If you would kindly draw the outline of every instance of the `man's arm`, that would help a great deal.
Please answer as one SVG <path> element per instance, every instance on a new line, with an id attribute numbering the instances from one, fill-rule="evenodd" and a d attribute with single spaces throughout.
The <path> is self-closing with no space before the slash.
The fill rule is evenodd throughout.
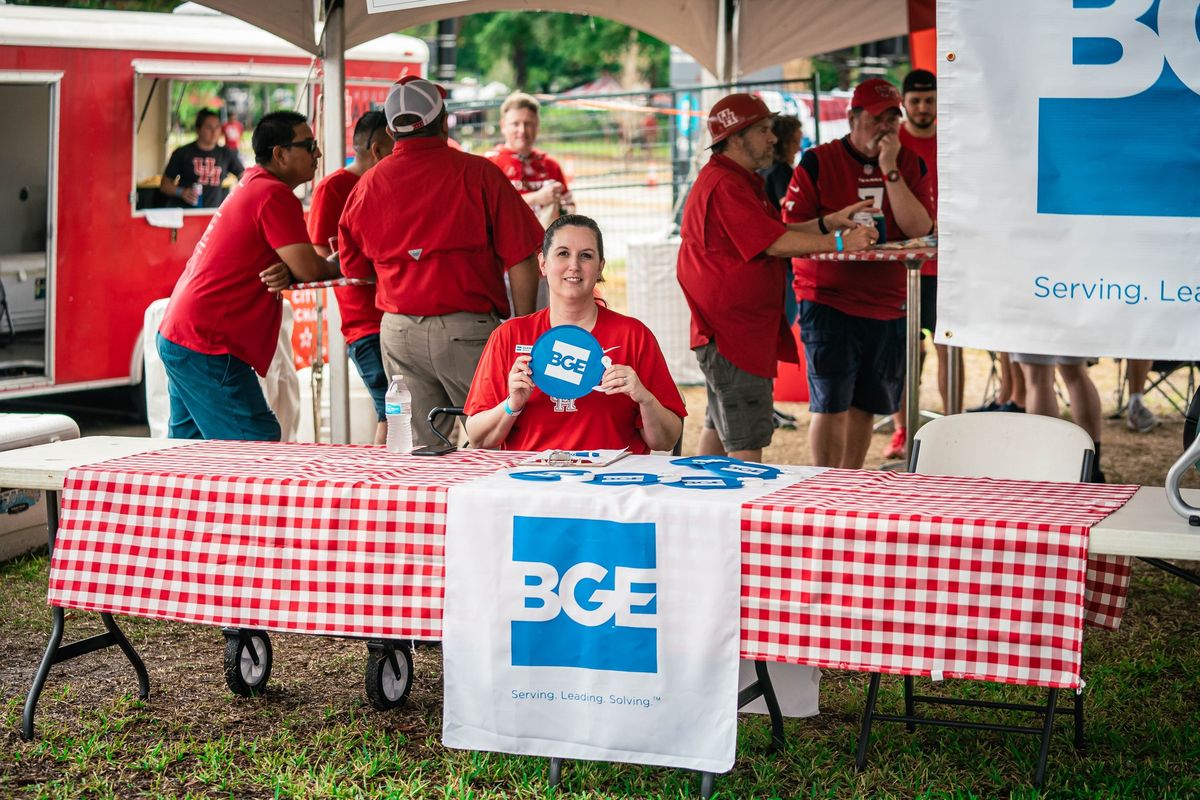
<path id="1" fill-rule="evenodd" d="M 932 230 L 933 222 L 929 212 L 913 192 L 901 172 L 899 180 L 891 181 L 885 180 L 885 190 L 896 222 L 907 239 L 926 235 Z M 879 159 L 879 165 L 885 176 L 898 168 L 898 159 L 900 144 L 898 135 L 891 134 L 882 138 Z"/>
<path id="2" fill-rule="evenodd" d="M 340 277 L 340 272 L 338 266 L 327 261 L 319 255 L 311 244 L 304 242 L 276 248 L 276 252 L 280 258 L 287 266 L 295 282 L 306 282 L 330 280 Z"/>
<path id="3" fill-rule="evenodd" d="M 817 234 L 794 230 L 790 228 L 763 251 L 768 255 L 775 257 L 802 257 L 811 253 L 837 251 L 837 234 L 833 232 L 826 234 Z M 871 227 L 861 226 L 842 231 L 842 251 L 856 251 L 864 249 L 872 244 L 878 236 L 877 231 Z"/>
<path id="4" fill-rule="evenodd" d="M 531 313 L 535 310 L 539 279 L 539 275 L 536 256 L 532 255 L 511 267 L 508 272 L 514 307 L 513 312 L 514 316 L 522 316 Z"/>

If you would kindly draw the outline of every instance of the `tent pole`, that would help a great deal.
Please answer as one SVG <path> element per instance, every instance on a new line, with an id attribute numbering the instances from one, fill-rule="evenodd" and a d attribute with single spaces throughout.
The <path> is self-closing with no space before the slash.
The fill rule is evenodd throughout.
<path id="1" fill-rule="evenodd" d="M 342 0 L 327 0 L 323 42 L 322 47 L 324 74 L 322 93 L 324 116 L 324 129 L 321 135 L 322 146 L 325 162 L 325 174 L 330 174 L 343 166 L 345 151 L 345 67 L 344 62 L 345 40 L 345 15 Z M 333 291 L 330 289 L 327 316 L 329 332 L 330 442 L 340 444 L 350 443 L 350 432 L 348 376 L 346 344 L 340 329 L 340 314 Z"/>

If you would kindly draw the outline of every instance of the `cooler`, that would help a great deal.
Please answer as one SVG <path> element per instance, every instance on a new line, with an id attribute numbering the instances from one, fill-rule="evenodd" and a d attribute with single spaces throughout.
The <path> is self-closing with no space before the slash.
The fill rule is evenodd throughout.
<path id="1" fill-rule="evenodd" d="M 0 488 L 0 562 L 45 545 L 47 541 L 47 504 L 45 492 L 37 490 Z M 0 450 L 6 451 L 68 439 L 79 438 L 79 429 L 75 422 L 66 416 L 54 414 L 28 414 L 0 413 Z"/>
<path id="2" fill-rule="evenodd" d="M 807 369 L 804 346 L 799 337 L 799 326 L 795 325 L 792 329 L 797 341 L 800 360 L 799 365 L 783 362 L 777 362 L 777 375 L 774 386 L 774 400 L 782 402 L 809 402 L 809 391 L 807 381 Z"/>

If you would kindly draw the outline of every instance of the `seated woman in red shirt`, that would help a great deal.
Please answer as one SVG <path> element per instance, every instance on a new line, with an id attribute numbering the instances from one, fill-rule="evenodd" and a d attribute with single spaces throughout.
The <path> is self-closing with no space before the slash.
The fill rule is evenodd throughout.
<path id="1" fill-rule="evenodd" d="M 463 409 L 468 416 L 466 427 L 470 443 L 478 448 L 521 450 L 570 449 L 628 449 L 635 454 L 672 449 L 681 434 L 685 407 L 653 333 L 638 320 L 613 312 L 597 302 L 593 291 L 604 267 L 602 235 L 595 221 L 582 215 L 564 215 L 547 228 L 538 264 L 549 285 L 549 304 L 546 309 L 508 321 L 492 332 L 477 368 Z M 570 324 L 591 332 L 612 362 L 605 370 L 597 389 L 575 400 L 549 397 L 533 384 L 529 351 L 539 336 L 553 326 Z"/>

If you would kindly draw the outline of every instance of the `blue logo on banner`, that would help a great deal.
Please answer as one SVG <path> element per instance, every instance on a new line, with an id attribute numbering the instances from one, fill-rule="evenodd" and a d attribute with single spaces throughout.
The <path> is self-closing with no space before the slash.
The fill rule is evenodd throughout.
<path id="1" fill-rule="evenodd" d="M 1073 15 L 1081 24 L 1062 40 L 1069 43 L 1072 74 L 1090 73 L 1084 97 L 1046 97 L 1039 99 L 1037 212 L 1048 214 L 1180 217 L 1200 217 L 1200 139 L 1195 135 L 1200 114 L 1200 2 L 1196 0 L 1073 0 Z"/>
<path id="2" fill-rule="evenodd" d="M 576 399 L 588 394 L 600 381 L 605 368 L 601 361 L 604 351 L 595 338 L 587 331 L 574 325 L 563 325 L 550 328 L 538 338 L 533 346 L 531 364 L 534 384 L 550 397 L 565 399 Z"/>
<path id="3" fill-rule="evenodd" d="M 524 600 L 511 622 L 512 665 L 516 666 L 567 667 L 626 672 L 657 673 L 657 624 L 656 531 L 654 523 L 622 523 L 586 519 L 526 517 L 513 517 L 513 560 L 524 569 Z"/>

